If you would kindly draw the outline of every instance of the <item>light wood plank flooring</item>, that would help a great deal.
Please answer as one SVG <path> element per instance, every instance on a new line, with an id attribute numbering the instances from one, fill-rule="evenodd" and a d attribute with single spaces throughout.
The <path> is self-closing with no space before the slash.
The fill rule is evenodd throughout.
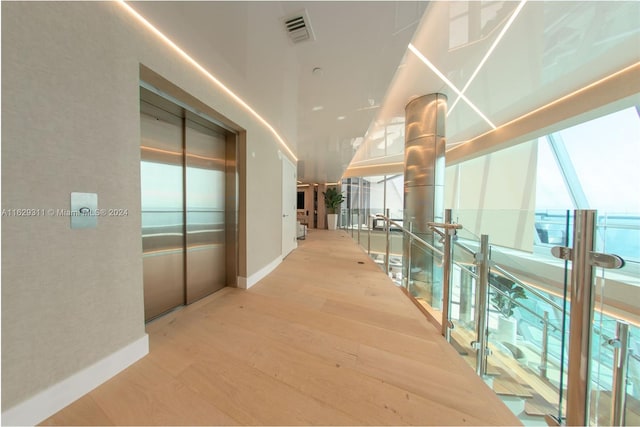
<path id="1" fill-rule="evenodd" d="M 309 234 L 275 271 L 248 291 L 228 288 L 149 324 L 150 354 L 123 372 L 42 423 L 48 425 L 514 425 L 520 422 L 476 375 L 424 316 L 343 231 L 311 230 Z"/>

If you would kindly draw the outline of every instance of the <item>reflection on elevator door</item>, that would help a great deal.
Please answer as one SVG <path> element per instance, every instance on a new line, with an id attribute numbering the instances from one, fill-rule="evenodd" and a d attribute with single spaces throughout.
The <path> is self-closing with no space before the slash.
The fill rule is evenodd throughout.
<path id="1" fill-rule="evenodd" d="M 141 102 L 141 193 L 143 264 L 145 319 L 150 320 L 179 306 L 193 302 L 226 286 L 227 278 L 226 265 L 225 182 L 226 136 L 212 125 L 213 129 L 203 125 L 201 119 L 190 120 L 190 114 L 175 106 L 175 111 L 168 112 L 166 105 L 160 108 L 143 100 Z"/>
<path id="2" fill-rule="evenodd" d="M 184 208 L 182 150 L 182 138 L 181 119 L 159 111 L 152 111 L 155 115 L 141 114 L 141 194 L 142 224 L 143 269 L 145 316 L 147 320 L 155 317 L 184 303 Z"/>
<path id="3" fill-rule="evenodd" d="M 187 304 L 195 301 L 225 286 L 226 277 L 225 266 L 225 142 L 224 137 L 187 119 L 186 124 L 186 202 L 187 212 L 186 233 Z"/>

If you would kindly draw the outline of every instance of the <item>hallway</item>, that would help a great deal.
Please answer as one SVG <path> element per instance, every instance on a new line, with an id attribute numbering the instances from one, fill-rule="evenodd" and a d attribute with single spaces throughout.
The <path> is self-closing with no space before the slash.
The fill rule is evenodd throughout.
<path id="1" fill-rule="evenodd" d="M 276 270 L 248 291 L 226 288 L 196 303 L 167 315 L 147 325 L 150 342 L 149 355 L 63 410 L 44 421 L 45 425 L 456 425 L 517 425 L 518 421 L 420 312 L 343 231 L 311 230 L 309 234 Z"/>

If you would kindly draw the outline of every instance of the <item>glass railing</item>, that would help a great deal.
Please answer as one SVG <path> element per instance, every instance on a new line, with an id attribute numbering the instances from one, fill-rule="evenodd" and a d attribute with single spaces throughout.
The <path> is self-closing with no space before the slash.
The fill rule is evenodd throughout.
<path id="1" fill-rule="evenodd" d="M 475 253 L 480 246 L 480 237 L 474 235 L 464 228 L 457 231 L 452 249 L 450 320 L 453 326 L 450 332 L 450 342 L 471 367 L 475 369 L 478 355 L 474 348 L 477 332 L 477 318 L 476 303 L 478 280 L 478 271 L 476 263 Z"/>
<path id="2" fill-rule="evenodd" d="M 595 267 L 595 309 L 593 323 L 593 334 L 591 376 L 591 399 L 589 408 L 590 422 L 594 425 L 640 425 L 640 380 L 639 363 L 640 349 L 638 339 L 640 334 L 639 321 L 640 286 L 637 261 L 640 254 L 640 228 L 637 217 L 627 217 L 602 213 L 598 215 L 596 221 L 596 249 L 600 252 L 612 252 L 623 256 L 625 263 L 622 268 L 614 270 L 599 267 Z"/>
<path id="3" fill-rule="evenodd" d="M 409 236 L 410 242 L 405 243 L 411 245 L 411 258 L 404 257 L 404 265 L 402 278 L 404 279 L 402 283 L 406 285 L 409 293 L 426 309 L 430 311 L 434 318 L 441 319 L 443 286 L 442 281 L 442 271 L 443 255 L 440 248 L 426 246 L 424 242 Z"/>
<path id="4" fill-rule="evenodd" d="M 397 285 L 405 287 L 408 295 L 421 305 L 430 316 L 441 324 L 443 333 L 460 354 L 504 400 L 520 400 L 522 404 L 513 408 L 525 424 L 536 418 L 551 414 L 555 420 L 564 420 L 568 411 L 576 413 L 575 399 L 568 409 L 567 390 L 571 388 L 568 367 L 571 359 L 569 353 L 570 331 L 571 296 L 569 279 L 572 275 L 572 262 L 551 256 L 551 247 L 556 246 L 571 248 L 574 231 L 573 212 L 564 211 L 536 215 L 532 251 L 526 251 L 493 244 L 489 245 L 487 263 L 483 268 L 481 240 L 491 237 L 475 235 L 467 229 L 458 229 L 451 240 L 450 263 L 445 263 L 444 235 L 435 233 L 427 239 L 412 233 L 412 224 L 403 224 L 380 214 L 343 225 L 346 230 L 359 238 L 360 244 Z M 639 291 L 638 254 L 628 253 L 630 260 L 622 269 L 612 270 L 596 267 L 596 303 L 592 313 L 590 368 L 586 414 L 589 425 L 640 425 L 640 327 Z M 605 234 L 614 229 L 610 216 L 595 219 L 596 249 L 603 251 L 611 240 Z M 628 340 L 616 335 L 620 323 L 628 324 Z M 448 218 L 472 218 L 472 212 L 454 212 Z M 500 217 L 504 222 L 521 213 L 502 213 Z M 622 341 L 626 342 L 624 356 L 618 355 Z M 353 213 L 346 213 L 344 218 L 353 218 Z M 617 366 L 624 365 L 622 373 Z M 604 247 L 596 245 L 605 241 Z"/>

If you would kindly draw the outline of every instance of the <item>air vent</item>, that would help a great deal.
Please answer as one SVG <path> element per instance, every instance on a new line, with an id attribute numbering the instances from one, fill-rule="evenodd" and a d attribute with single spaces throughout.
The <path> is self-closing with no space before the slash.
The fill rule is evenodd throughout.
<path id="1" fill-rule="evenodd" d="M 306 10 L 304 10 L 283 18 L 283 20 L 287 34 L 291 41 L 295 44 L 309 40 L 316 40 L 311 27 L 309 18 Z"/>

